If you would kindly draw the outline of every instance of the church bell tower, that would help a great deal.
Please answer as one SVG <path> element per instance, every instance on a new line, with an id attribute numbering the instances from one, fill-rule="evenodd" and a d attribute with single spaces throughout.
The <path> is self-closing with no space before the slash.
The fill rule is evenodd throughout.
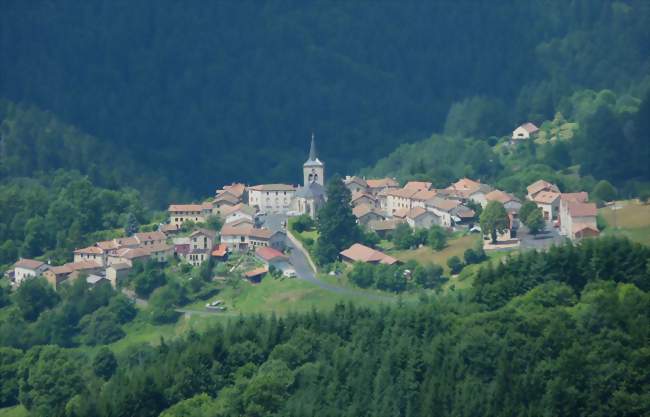
<path id="1" fill-rule="evenodd" d="M 314 134 L 312 133 L 310 149 L 309 156 L 308 160 L 303 164 L 304 186 L 308 188 L 311 183 L 317 183 L 324 187 L 324 163 L 318 159 L 317 154 Z"/>

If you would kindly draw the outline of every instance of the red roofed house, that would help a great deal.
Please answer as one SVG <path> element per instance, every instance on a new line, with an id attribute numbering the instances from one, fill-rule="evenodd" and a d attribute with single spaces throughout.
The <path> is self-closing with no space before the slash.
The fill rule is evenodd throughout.
<path id="1" fill-rule="evenodd" d="M 486 195 L 486 199 L 488 202 L 493 201 L 497 201 L 503 204 L 507 211 L 513 211 L 518 212 L 521 207 L 520 201 L 515 197 L 507 193 L 500 190 L 494 190 Z"/>
<path id="2" fill-rule="evenodd" d="M 284 249 L 286 234 L 281 231 L 272 231 L 268 229 L 249 227 L 244 226 L 240 227 L 232 227 L 227 224 L 221 229 L 221 243 L 226 244 L 231 251 L 245 251 L 263 246 L 270 246 L 279 249 Z"/>
<path id="3" fill-rule="evenodd" d="M 540 179 L 527 187 L 527 198 L 532 201 L 534 197 L 537 193 L 544 191 L 551 192 L 560 193 L 559 188 L 554 184 Z"/>
<path id="4" fill-rule="evenodd" d="M 537 207 L 541 209 L 545 220 L 552 220 L 557 219 L 559 210 L 560 198 L 561 194 L 557 192 L 549 191 L 541 191 L 534 194 L 532 201 L 536 203 Z"/>
<path id="5" fill-rule="evenodd" d="M 410 181 L 405 184 L 403 188 L 418 191 L 429 191 L 431 188 L 432 184 L 431 182 L 415 181 Z"/>
<path id="6" fill-rule="evenodd" d="M 586 203 L 588 200 L 588 192 L 579 192 L 577 193 L 561 193 L 560 197 L 559 210 L 560 232 L 562 234 L 568 236 L 570 235 L 569 230 L 562 226 L 570 223 L 571 221 L 569 211 L 569 207 L 570 203 Z"/>
<path id="7" fill-rule="evenodd" d="M 98 246 L 90 246 L 85 248 L 77 249 L 74 252 L 74 262 L 92 261 L 95 262 L 101 266 L 106 266 L 107 262 L 108 253 L 109 251 L 102 248 Z"/>
<path id="8" fill-rule="evenodd" d="M 381 252 L 358 243 L 354 243 L 350 248 L 340 252 L 341 259 L 347 263 L 362 262 L 368 263 L 392 265 L 399 262 L 398 260 Z"/>
<path id="9" fill-rule="evenodd" d="M 528 122 L 521 125 L 514 130 L 512 134 L 511 141 L 513 142 L 530 139 L 530 137 L 536 134 L 540 129 L 532 123 Z"/>
<path id="10" fill-rule="evenodd" d="M 356 218 L 358 223 L 365 226 L 369 224 L 370 222 L 384 220 L 385 216 L 382 214 L 375 208 L 366 204 L 362 204 L 354 207 L 352 211 Z"/>
<path id="11" fill-rule="evenodd" d="M 589 203 L 570 201 L 567 205 L 567 212 L 568 214 L 563 222 L 561 222 L 561 233 L 567 236 L 572 240 L 579 239 L 583 237 L 588 237 L 597 236 L 599 232 L 597 225 L 597 206 L 593 203 Z"/>

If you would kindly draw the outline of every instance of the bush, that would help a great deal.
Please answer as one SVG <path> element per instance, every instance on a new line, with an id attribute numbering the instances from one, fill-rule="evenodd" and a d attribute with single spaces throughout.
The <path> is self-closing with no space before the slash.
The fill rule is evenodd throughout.
<path id="1" fill-rule="evenodd" d="M 437 225 L 433 225 L 429 230 L 427 239 L 429 246 L 433 249 L 437 251 L 444 249 L 447 245 L 447 233 L 443 227 Z"/>
<path id="2" fill-rule="evenodd" d="M 449 258 L 448 257 L 447 264 L 453 274 L 457 274 L 461 272 L 464 266 L 462 262 L 458 256 L 453 256 Z"/>
<path id="3" fill-rule="evenodd" d="M 313 219 L 307 214 L 303 214 L 295 218 L 292 222 L 292 229 L 299 233 L 309 230 L 313 229 L 315 227 L 315 223 Z"/>

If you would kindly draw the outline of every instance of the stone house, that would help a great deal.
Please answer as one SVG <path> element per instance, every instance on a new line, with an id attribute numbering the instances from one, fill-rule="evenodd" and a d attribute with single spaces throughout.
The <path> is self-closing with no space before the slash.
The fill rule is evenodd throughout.
<path id="1" fill-rule="evenodd" d="M 353 193 L 351 203 L 353 206 L 366 205 L 372 207 L 378 207 L 377 198 L 369 193 L 360 192 L 358 193 Z"/>
<path id="2" fill-rule="evenodd" d="M 74 261 L 75 263 L 87 261 L 91 261 L 96 263 L 103 267 L 107 265 L 107 261 L 109 250 L 104 249 L 98 246 L 91 246 L 84 248 L 74 250 Z"/>
<path id="3" fill-rule="evenodd" d="M 365 179 L 355 176 L 345 176 L 344 183 L 350 191 L 352 195 L 359 194 L 365 194 L 367 193 L 371 195 L 368 185 Z"/>
<path id="4" fill-rule="evenodd" d="M 454 210 L 462 204 L 460 200 L 442 198 L 438 197 L 434 197 L 426 202 L 426 209 L 432 212 L 439 217 L 440 221 L 440 225 L 444 227 L 451 227 L 453 223 L 453 214 Z"/>
<path id="5" fill-rule="evenodd" d="M 367 179 L 366 182 L 368 189 L 367 191 L 371 194 L 376 196 L 380 192 L 383 190 L 387 190 L 399 188 L 399 183 L 395 179 L 391 178 L 383 178 L 379 179 Z"/>
<path id="6" fill-rule="evenodd" d="M 121 284 L 128 276 L 132 268 L 129 264 L 123 263 L 116 263 L 106 268 L 106 278 L 110 281 L 112 288 L 118 288 Z"/>
<path id="7" fill-rule="evenodd" d="M 367 226 L 370 222 L 375 221 L 384 220 L 385 216 L 373 207 L 366 204 L 362 204 L 354 207 L 352 211 L 357 219 L 358 224 L 365 226 Z"/>
<path id="8" fill-rule="evenodd" d="M 486 199 L 488 202 L 493 201 L 497 201 L 503 204 L 507 211 L 511 211 L 518 212 L 521 207 L 521 202 L 515 197 L 508 193 L 504 192 L 500 190 L 493 190 L 486 195 Z"/>
<path id="9" fill-rule="evenodd" d="M 404 214 L 404 220 L 408 223 L 411 228 L 418 229 L 428 229 L 434 225 L 441 225 L 442 221 L 440 217 L 433 212 L 426 209 L 422 207 L 417 207 L 407 210 Z M 398 217 L 397 215 L 394 217 Z"/>

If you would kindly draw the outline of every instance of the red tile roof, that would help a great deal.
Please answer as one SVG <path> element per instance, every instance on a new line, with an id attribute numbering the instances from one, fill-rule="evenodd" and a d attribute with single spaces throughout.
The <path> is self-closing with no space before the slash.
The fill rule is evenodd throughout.
<path id="1" fill-rule="evenodd" d="M 556 185 L 546 181 L 540 179 L 527 187 L 528 194 L 532 196 L 541 191 L 547 191 L 559 193 L 559 189 Z"/>
<path id="2" fill-rule="evenodd" d="M 340 255 L 353 261 L 357 261 L 373 263 L 380 263 L 390 265 L 397 263 L 398 260 L 381 252 L 358 243 L 355 243 L 349 248 L 341 252 Z"/>
<path id="3" fill-rule="evenodd" d="M 295 187 L 293 185 L 283 184 L 259 184 L 261 185 L 257 185 L 249 187 L 250 190 L 259 191 L 295 191 Z"/>
<path id="4" fill-rule="evenodd" d="M 405 184 L 403 188 L 405 189 L 409 189 L 417 191 L 427 191 L 431 189 L 432 184 L 431 182 L 415 181 L 410 181 Z"/>
<path id="5" fill-rule="evenodd" d="M 35 270 L 45 265 L 43 262 L 37 260 L 24 258 L 20 258 L 14 265 L 14 267 L 18 267 L 22 268 Z"/>
<path id="6" fill-rule="evenodd" d="M 227 245 L 222 243 L 216 246 L 211 255 L 215 257 L 222 257 L 226 255 L 228 251 L 228 247 Z"/>
<path id="7" fill-rule="evenodd" d="M 560 196 L 561 194 L 557 192 L 549 191 L 540 191 L 535 194 L 534 193 L 533 201 L 538 203 L 545 204 L 550 204 L 557 200 Z"/>
<path id="8" fill-rule="evenodd" d="M 593 217 L 597 216 L 597 208 L 595 203 L 591 203 L 570 202 L 568 206 L 568 212 L 571 217 Z"/>
<path id="9" fill-rule="evenodd" d="M 168 211 L 171 212 L 200 212 L 204 209 L 202 204 L 173 204 L 169 206 Z"/>
<path id="10" fill-rule="evenodd" d="M 256 255 L 262 259 L 268 262 L 274 259 L 279 258 L 287 259 L 286 255 L 274 248 L 268 247 L 261 247 L 256 249 Z"/>
<path id="11" fill-rule="evenodd" d="M 489 201 L 498 201 L 504 204 L 509 202 L 512 201 L 517 201 L 517 199 L 513 196 L 507 193 L 500 190 L 496 190 L 492 191 L 486 195 L 486 200 Z"/>
<path id="12" fill-rule="evenodd" d="M 247 278 L 252 278 L 267 273 L 268 271 L 267 267 L 261 267 L 248 271 L 244 274 Z"/>
<path id="13" fill-rule="evenodd" d="M 367 179 L 366 182 L 369 188 L 381 188 L 394 187 L 398 187 L 399 185 L 396 180 L 395 180 L 391 178 L 384 178 L 380 179 Z"/>

